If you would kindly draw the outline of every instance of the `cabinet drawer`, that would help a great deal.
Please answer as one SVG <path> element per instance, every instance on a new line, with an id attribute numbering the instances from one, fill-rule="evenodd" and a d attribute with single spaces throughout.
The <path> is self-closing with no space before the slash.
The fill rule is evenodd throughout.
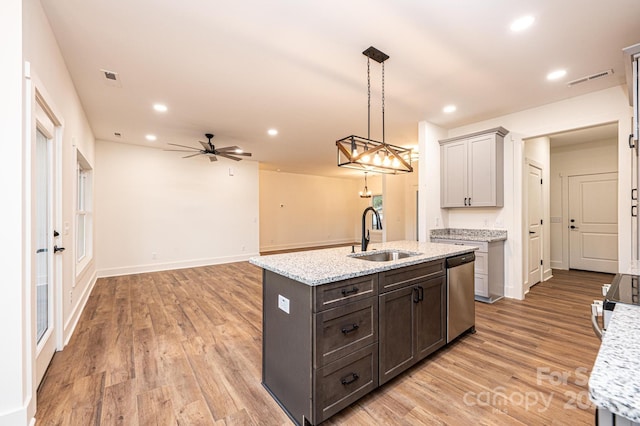
<path id="1" fill-rule="evenodd" d="M 382 293 L 405 287 L 412 284 L 417 279 L 421 280 L 445 274 L 445 266 L 444 259 L 397 269 L 379 273 L 380 293 Z"/>
<path id="2" fill-rule="evenodd" d="M 475 254 L 475 262 L 474 269 L 476 274 L 488 274 L 488 253 L 476 251 Z"/>
<path id="3" fill-rule="evenodd" d="M 378 346 L 374 344 L 364 348 L 324 367 L 315 371 L 314 401 L 315 405 L 313 424 L 317 424 L 346 407 L 371 391 L 378 386 Z"/>
<path id="4" fill-rule="evenodd" d="M 319 312 L 331 308 L 369 297 L 378 295 L 378 288 L 377 284 L 378 278 L 378 274 L 372 274 L 364 276 L 318 286 L 314 287 L 315 295 L 315 312 Z"/>
<path id="5" fill-rule="evenodd" d="M 451 239 L 431 238 L 431 242 L 437 243 L 441 243 L 457 245 L 472 246 L 478 247 L 476 254 L 476 256 L 478 252 L 488 252 L 488 242 L 484 241 L 475 241 L 459 240 Z"/>
<path id="6" fill-rule="evenodd" d="M 474 291 L 475 295 L 477 295 L 485 297 L 489 297 L 488 274 L 475 274 L 474 281 Z"/>
<path id="7" fill-rule="evenodd" d="M 316 335 L 316 341 L 314 367 L 321 367 L 359 349 L 377 342 L 378 338 L 377 328 L 378 308 L 377 298 L 371 297 L 366 299 L 320 312 L 314 315 Z"/>

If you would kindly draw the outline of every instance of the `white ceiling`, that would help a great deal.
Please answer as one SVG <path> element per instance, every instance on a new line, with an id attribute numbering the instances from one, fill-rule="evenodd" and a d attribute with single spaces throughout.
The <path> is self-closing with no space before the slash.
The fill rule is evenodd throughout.
<path id="1" fill-rule="evenodd" d="M 213 141 L 220 146 L 236 144 L 253 153 L 262 168 L 329 176 L 347 172 L 336 167 L 335 140 L 351 134 L 367 136 L 366 59 L 360 52 L 372 45 L 391 56 L 385 64 L 386 141 L 401 146 L 417 145 L 417 123 L 422 119 L 450 128 L 595 91 L 624 83 L 622 48 L 639 42 L 639 0 L 402 0 L 392 1 L 372 0 L 287 0 L 203 1 L 178 2 L 174 0 L 41 0 L 97 139 L 168 148 L 167 142 L 196 146 L 206 132 L 217 134 Z M 372 61 L 372 139 L 381 139 L 380 102 L 380 66 Z M 523 33 L 511 33 L 509 26 L 512 20 L 526 14 L 535 15 L 535 24 Z M 566 82 L 611 68 L 614 75 L 568 88 Z M 106 85 L 101 68 L 120 74 L 122 88 Z M 567 68 L 568 75 L 562 81 L 546 82 L 545 75 L 556 68 Z M 153 102 L 164 102 L 170 110 L 162 115 L 151 110 Z M 441 109 L 452 102 L 458 109 L 452 114 L 444 114 Z M 280 130 L 274 138 L 265 133 L 271 126 Z M 151 144 L 144 137 L 149 132 L 159 137 Z M 197 157 L 183 161 L 207 161 Z"/>

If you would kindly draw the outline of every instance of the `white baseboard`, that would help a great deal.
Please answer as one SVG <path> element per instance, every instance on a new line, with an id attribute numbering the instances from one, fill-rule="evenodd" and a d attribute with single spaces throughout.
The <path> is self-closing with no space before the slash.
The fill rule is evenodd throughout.
<path id="1" fill-rule="evenodd" d="M 546 281 L 552 278 L 553 276 L 552 269 L 550 268 L 546 270 L 544 270 L 543 275 L 543 281 Z"/>
<path id="2" fill-rule="evenodd" d="M 156 272 L 169 270 L 190 268 L 197 267 L 228 263 L 247 261 L 252 257 L 260 255 L 257 253 L 248 253 L 248 254 L 210 258 L 198 259 L 183 261 L 160 263 L 141 265 L 137 265 L 102 269 L 97 271 L 98 278 L 110 277 L 143 273 Z"/>
<path id="3" fill-rule="evenodd" d="M 260 252 L 266 253 L 264 252 L 298 249 L 312 247 L 319 247 L 337 245 L 341 244 L 356 243 L 358 239 L 352 238 L 345 238 L 347 239 L 325 240 L 321 241 L 301 242 L 294 243 L 280 244 L 265 245 L 260 247 Z"/>
<path id="4" fill-rule="evenodd" d="M 27 425 L 31 426 L 35 424 L 35 418 L 29 418 L 28 411 L 29 411 L 28 407 L 29 403 L 26 403 L 25 406 L 21 407 L 16 410 L 9 412 L 0 413 L 0 426 L 20 426 L 22 425 L 27 426 Z"/>
<path id="5" fill-rule="evenodd" d="M 80 317 L 84 309 L 97 280 L 97 272 L 94 271 L 88 281 L 88 283 L 82 293 L 78 302 L 64 325 L 63 340 L 64 347 L 66 347 L 76 327 Z"/>

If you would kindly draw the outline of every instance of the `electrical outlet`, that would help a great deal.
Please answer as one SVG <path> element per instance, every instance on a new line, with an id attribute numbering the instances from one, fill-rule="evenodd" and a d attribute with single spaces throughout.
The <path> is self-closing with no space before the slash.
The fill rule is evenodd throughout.
<path id="1" fill-rule="evenodd" d="M 70 300 L 70 304 L 73 304 L 73 291 L 70 291 L 69 294 Z"/>
<path id="2" fill-rule="evenodd" d="M 290 300 L 281 295 L 278 295 L 278 308 L 288 314 L 290 313 Z"/>

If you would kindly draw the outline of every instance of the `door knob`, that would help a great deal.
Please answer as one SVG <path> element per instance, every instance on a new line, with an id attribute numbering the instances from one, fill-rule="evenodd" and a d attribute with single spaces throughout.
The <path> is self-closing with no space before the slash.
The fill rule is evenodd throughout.
<path id="1" fill-rule="evenodd" d="M 535 234 L 535 231 L 529 231 L 529 234 Z"/>
<path id="2" fill-rule="evenodd" d="M 570 222 L 573 223 L 575 222 L 575 219 L 570 219 Z"/>
<path id="3" fill-rule="evenodd" d="M 570 228 L 573 229 L 577 229 L 579 228 L 573 225 L 571 225 Z"/>
<path id="4" fill-rule="evenodd" d="M 57 245 L 55 246 L 54 247 L 54 253 L 62 252 L 66 249 L 63 247 L 58 247 Z"/>

